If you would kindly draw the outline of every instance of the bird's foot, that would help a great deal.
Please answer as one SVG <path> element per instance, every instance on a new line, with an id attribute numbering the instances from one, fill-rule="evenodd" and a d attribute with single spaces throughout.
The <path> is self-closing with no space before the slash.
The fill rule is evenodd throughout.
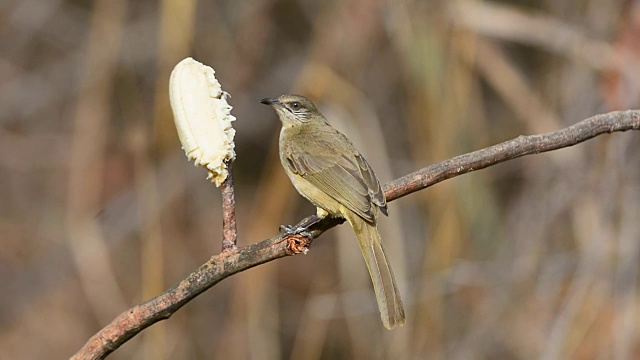
<path id="1" fill-rule="evenodd" d="M 305 237 L 309 239 L 312 239 L 312 234 L 309 232 L 307 227 L 296 226 L 288 225 L 280 225 L 280 231 L 284 232 L 284 236 L 295 236 L 297 235 Z"/>
<path id="2" fill-rule="evenodd" d="M 285 236 L 289 236 L 298 235 L 303 236 L 311 240 L 313 239 L 311 232 L 309 230 L 310 227 L 318 223 L 322 219 L 316 215 L 312 215 L 300 221 L 299 225 L 280 225 L 279 229 L 283 232 Z"/>

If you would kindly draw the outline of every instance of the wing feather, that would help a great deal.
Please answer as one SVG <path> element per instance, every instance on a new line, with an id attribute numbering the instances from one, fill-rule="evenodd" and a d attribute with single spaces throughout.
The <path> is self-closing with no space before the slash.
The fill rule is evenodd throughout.
<path id="1" fill-rule="evenodd" d="M 296 141 L 288 142 L 289 146 L 283 150 L 287 162 L 295 173 L 301 176 L 322 191 L 367 221 L 371 222 L 375 220 L 372 203 L 379 207 L 383 213 L 387 215 L 386 201 L 378 180 L 370 166 L 362 156 L 351 145 L 344 149 L 337 149 L 322 141 L 321 136 L 303 141 Z M 323 149 L 320 155 L 308 153 L 309 148 L 314 149 Z M 349 144 L 347 137 L 336 131 Z M 313 146 L 309 146 L 309 141 L 313 141 Z"/>

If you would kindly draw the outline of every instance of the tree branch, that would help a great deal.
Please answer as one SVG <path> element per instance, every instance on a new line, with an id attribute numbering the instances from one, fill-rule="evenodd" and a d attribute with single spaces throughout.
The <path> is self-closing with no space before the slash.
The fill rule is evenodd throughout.
<path id="1" fill-rule="evenodd" d="M 71 359 L 102 359 L 146 328 L 157 322 L 168 318 L 184 305 L 203 292 L 227 277 L 261 264 L 287 256 L 307 252 L 311 240 L 301 236 L 284 237 L 279 235 L 241 249 L 231 249 L 213 257 L 186 278 L 164 293 L 121 314 L 96 334 L 74 355 Z M 485 168 L 501 162 L 527 155 L 550 151 L 575 145 L 599 135 L 619 131 L 640 130 L 640 110 L 629 110 L 609 113 L 595 116 L 558 131 L 539 135 L 523 136 L 480 150 L 434 164 L 386 184 L 385 193 L 388 201 L 392 201 L 450 178 L 473 171 Z M 325 218 L 310 228 L 313 238 L 317 238 L 325 231 L 345 221 Z M 308 218 L 298 224 L 303 224 Z"/>
<path id="2" fill-rule="evenodd" d="M 223 183 L 221 189 L 222 197 L 223 219 L 223 229 L 222 252 L 225 253 L 237 249 L 237 233 L 235 209 L 235 202 L 233 178 L 232 167 L 233 159 L 229 159 L 226 163 L 228 173 L 227 178 Z"/>
<path id="3" fill-rule="evenodd" d="M 546 152 L 572 146 L 590 139 L 599 135 L 615 132 L 631 130 L 640 130 L 640 110 L 628 110 L 596 115 L 566 128 L 553 132 L 537 135 L 523 136 L 489 147 L 434 164 L 395 180 L 385 186 L 385 192 L 388 201 L 394 200 L 459 175 L 478 170 L 509 160 L 528 155 Z"/>

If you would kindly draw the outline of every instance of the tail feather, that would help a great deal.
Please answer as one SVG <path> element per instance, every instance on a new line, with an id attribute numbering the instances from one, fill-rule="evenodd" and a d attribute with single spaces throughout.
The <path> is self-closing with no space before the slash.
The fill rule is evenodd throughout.
<path id="1" fill-rule="evenodd" d="M 380 236 L 376 225 L 368 223 L 355 214 L 351 213 L 346 218 L 352 226 L 355 232 L 373 283 L 375 293 L 383 324 L 388 329 L 404 325 L 405 319 L 404 307 L 390 266 L 386 258 L 382 245 Z"/>

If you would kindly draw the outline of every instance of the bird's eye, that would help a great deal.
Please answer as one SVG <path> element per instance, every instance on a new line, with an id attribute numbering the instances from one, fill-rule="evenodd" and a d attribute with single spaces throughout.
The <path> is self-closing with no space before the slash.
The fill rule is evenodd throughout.
<path id="1" fill-rule="evenodd" d="M 301 103 L 296 101 L 291 103 L 291 108 L 294 110 L 299 110 L 301 107 Z"/>

